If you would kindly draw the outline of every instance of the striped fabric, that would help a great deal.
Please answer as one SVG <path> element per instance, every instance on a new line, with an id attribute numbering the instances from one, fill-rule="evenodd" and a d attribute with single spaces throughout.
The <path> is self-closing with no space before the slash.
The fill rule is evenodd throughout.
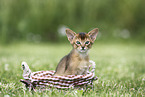
<path id="1" fill-rule="evenodd" d="M 94 74 L 95 66 L 95 62 L 91 61 L 90 62 L 92 65 L 89 66 L 92 67 L 92 70 L 87 72 L 87 74 L 85 75 L 75 75 L 59 76 L 54 76 L 52 75 L 56 72 L 54 71 L 40 71 L 29 73 L 23 75 L 24 80 L 21 79 L 20 82 L 24 83 L 29 89 L 33 89 L 37 87 L 42 88 L 53 88 L 62 89 L 77 88 L 81 88 L 88 85 L 93 85 L 93 81 L 98 79 L 97 78 L 96 76 L 95 78 L 95 72 Z"/>

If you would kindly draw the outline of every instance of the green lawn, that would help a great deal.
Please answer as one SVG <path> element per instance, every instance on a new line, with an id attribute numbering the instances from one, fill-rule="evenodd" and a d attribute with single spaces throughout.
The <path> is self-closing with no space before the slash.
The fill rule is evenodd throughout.
<path id="1" fill-rule="evenodd" d="M 90 90 L 85 93 L 84 92 L 84 96 L 90 97 L 91 95 L 92 97 L 99 96 L 134 96 L 145 96 L 145 45 L 141 44 L 124 44 L 98 43 L 96 42 L 93 46 L 93 47 L 90 51 L 90 59 L 96 62 L 96 70 L 95 72 L 98 77 L 98 80 L 94 82 L 94 90 Z M 22 61 L 26 61 L 32 71 L 49 70 L 55 70 L 57 64 L 62 57 L 70 52 L 71 48 L 70 44 L 65 44 L 67 43 L 61 44 L 28 44 L 24 43 L 22 44 L 13 44 L 5 46 L 0 46 L 0 97 L 5 95 L 6 96 L 27 96 L 25 97 L 34 96 L 55 96 L 53 97 L 60 96 L 66 96 L 66 97 L 70 96 L 74 97 L 75 96 L 82 96 L 82 92 L 81 90 L 77 90 L 61 91 L 55 90 L 40 92 L 35 92 L 33 93 L 26 90 L 23 84 L 18 81 L 23 78 L 22 75 L 21 63 Z"/>

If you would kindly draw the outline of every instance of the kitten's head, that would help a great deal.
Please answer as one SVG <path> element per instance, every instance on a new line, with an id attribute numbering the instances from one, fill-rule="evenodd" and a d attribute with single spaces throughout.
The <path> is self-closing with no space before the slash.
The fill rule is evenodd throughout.
<path id="1" fill-rule="evenodd" d="M 88 51 L 91 47 L 95 40 L 98 33 L 98 28 L 96 28 L 87 33 L 81 32 L 77 34 L 73 31 L 67 28 L 66 30 L 66 34 L 68 38 L 68 39 L 72 45 L 74 49 L 75 49 L 81 53 L 84 53 Z"/>

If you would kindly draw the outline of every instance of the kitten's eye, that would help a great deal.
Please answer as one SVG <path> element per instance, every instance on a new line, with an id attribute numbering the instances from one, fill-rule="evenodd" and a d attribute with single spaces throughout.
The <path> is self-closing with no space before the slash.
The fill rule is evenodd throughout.
<path id="1" fill-rule="evenodd" d="M 80 42 L 78 41 L 76 41 L 76 44 L 80 44 Z"/>
<path id="2" fill-rule="evenodd" d="M 89 41 L 86 41 L 85 44 L 89 44 Z"/>

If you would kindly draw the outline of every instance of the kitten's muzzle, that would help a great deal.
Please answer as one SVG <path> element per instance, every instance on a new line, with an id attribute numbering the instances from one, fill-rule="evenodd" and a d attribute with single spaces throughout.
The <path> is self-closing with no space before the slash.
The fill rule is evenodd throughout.
<path id="1" fill-rule="evenodd" d="M 81 47 L 80 52 L 86 52 L 87 51 L 85 47 Z"/>

